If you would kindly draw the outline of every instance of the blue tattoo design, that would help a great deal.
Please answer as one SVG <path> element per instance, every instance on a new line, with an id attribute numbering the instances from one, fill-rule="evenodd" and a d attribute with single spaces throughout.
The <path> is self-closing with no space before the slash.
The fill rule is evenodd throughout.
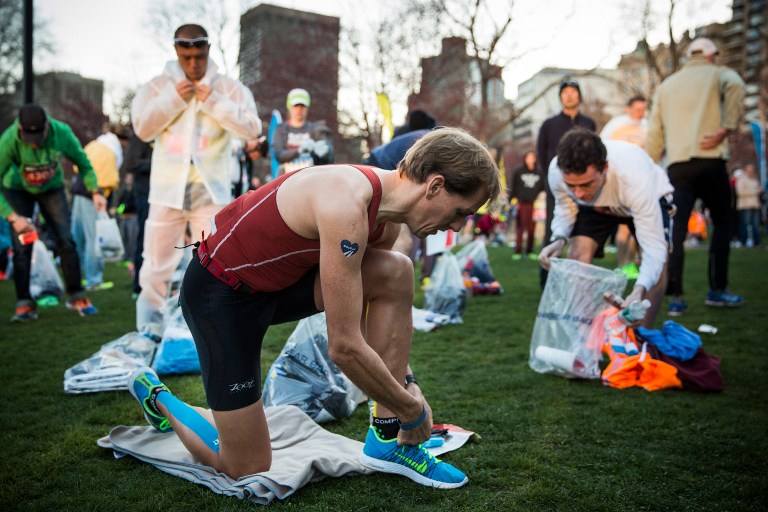
<path id="1" fill-rule="evenodd" d="M 353 243 L 348 240 L 342 240 L 340 246 L 343 253 L 345 257 L 349 257 L 353 255 L 358 251 L 359 247 L 358 243 Z"/>

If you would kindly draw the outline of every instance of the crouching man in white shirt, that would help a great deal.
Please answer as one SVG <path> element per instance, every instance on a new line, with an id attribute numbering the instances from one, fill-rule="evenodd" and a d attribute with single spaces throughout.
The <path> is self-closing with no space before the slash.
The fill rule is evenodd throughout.
<path id="1" fill-rule="evenodd" d="M 639 274 L 633 289 L 622 306 L 648 298 L 651 304 L 641 325 L 652 329 L 664 294 L 667 278 L 666 269 L 670 215 L 673 208 L 669 201 L 673 190 L 665 172 L 639 147 L 625 142 L 615 141 L 603 142 L 597 134 L 581 128 L 575 128 L 565 135 L 558 146 L 557 157 L 551 162 L 548 173 L 548 182 L 556 200 L 552 228 L 552 242 L 541 251 L 538 261 L 545 269 L 549 268 L 551 257 L 559 257 L 568 242 L 567 258 L 589 263 L 600 253 L 609 234 L 620 224 L 626 224 L 637 239 L 642 256 Z"/>

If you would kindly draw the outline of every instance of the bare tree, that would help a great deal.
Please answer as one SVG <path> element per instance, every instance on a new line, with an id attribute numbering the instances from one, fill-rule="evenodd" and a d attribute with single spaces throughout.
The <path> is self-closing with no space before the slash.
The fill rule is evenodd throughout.
<path id="1" fill-rule="evenodd" d="M 0 0 L 0 54 L 0 132 L 14 121 L 21 98 L 15 98 L 23 73 L 22 63 L 24 50 L 23 45 L 23 0 Z M 52 47 L 45 20 L 35 19 L 34 32 L 34 52 L 39 53 L 52 53 Z"/>
<path id="2" fill-rule="evenodd" d="M 365 141 L 369 149 L 381 143 L 381 133 L 382 121 L 378 116 L 375 99 L 376 95 L 376 86 L 372 81 L 367 79 L 373 72 L 373 67 L 366 64 L 363 54 L 363 45 L 361 39 L 361 32 L 355 28 L 345 28 L 341 31 L 340 54 L 340 81 L 343 88 L 350 91 L 349 102 L 340 103 L 338 114 L 339 128 L 343 136 L 352 137 L 359 137 Z"/>
<path id="3" fill-rule="evenodd" d="M 127 89 L 119 96 L 113 96 L 112 109 L 111 108 L 112 116 L 111 121 L 127 126 L 129 126 L 131 121 L 130 117 L 131 111 L 131 103 L 136 93 L 136 89 Z"/>
<path id="4" fill-rule="evenodd" d="M 367 141 L 369 149 L 381 143 L 382 119 L 376 100 L 376 94 L 385 94 L 394 106 L 407 104 L 408 96 L 417 90 L 421 74 L 420 65 L 420 56 L 436 50 L 439 46 L 440 23 L 435 23 L 434 13 L 430 2 L 405 2 L 394 8 L 395 12 L 385 18 L 368 21 L 369 28 L 361 30 L 356 27 L 343 27 L 340 51 L 340 78 L 342 89 L 353 91 L 358 97 L 353 100 L 354 106 L 341 101 L 339 119 L 341 130 L 348 135 L 358 135 Z M 394 124 L 398 124 L 398 119 L 393 119 Z"/>
<path id="5" fill-rule="evenodd" d="M 482 140 L 487 140 L 489 133 L 494 127 L 489 125 L 492 116 L 489 110 L 489 93 L 492 80 L 501 78 L 500 73 L 501 68 L 493 63 L 499 60 L 499 52 L 502 40 L 508 39 L 508 32 L 513 20 L 514 0 L 504 2 L 505 6 L 503 10 L 492 8 L 487 0 L 441 0 L 441 9 L 459 30 L 459 35 L 467 40 L 469 44 L 470 55 L 475 65 L 475 69 L 479 70 L 479 83 L 480 105 L 476 117 L 476 128 L 477 134 Z"/>

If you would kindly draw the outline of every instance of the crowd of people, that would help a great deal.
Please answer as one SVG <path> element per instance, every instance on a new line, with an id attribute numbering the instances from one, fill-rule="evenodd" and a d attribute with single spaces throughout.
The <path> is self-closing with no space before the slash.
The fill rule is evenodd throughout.
<path id="1" fill-rule="evenodd" d="M 715 64 L 718 49 L 706 38 L 690 43 L 687 63 L 659 86 L 647 121 L 647 98 L 635 95 L 626 102 L 626 114 L 611 120 L 598 135 L 595 121 L 582 113 L 582 89 L 577 79 L 565 78 L 558 89 L 562 110 L 542 123 L 537 140 L 506 183 L 499 169 L 500 157 L 462 129 L 442 126 L 424 110 L 413 110 L 390 142 L 373 149 L 362 165 L 335 164 L 331 133 L 323 122 L 309 122 L 310 92 L 298 87 L 286 93 L 287 120 L 266 141 L 252 92 L 241 83 L 220 73 L 209 57 L 210 42 L 204 27 L 188 23 L 172 34 L 177 58 L 138 90 L 131 107 L 132 133 L 112 124 L 83 148 L 66 123 L 48 116 L 38 104 L 23 105 L 15 123 L 0 136 L 0 211 L 10 235 L 17 302 L 11 321 L 22 322 L 38 319 L 37 305 L 30 294 L 31 239 L 41 215 L 64 273 L 68 307 L 87 317 L 98 312 L 85 292 L 109 289 L 113 284 L 104 281 L 104 261 L 94 249 L 96 219 L 110 211 L 120 217 L 126 255 L 134 274 L 136 330 L 156 339 L 162 332 L 162 311 L 185 245 L 194 244 L 193 259 L 186 267 L 179 301 L 198 350 L 208 410 L 184 403 L 148 367 L 136 371 L 128 383 L 148 422 L 161 432 L 175 431 L 186 448 L 200 461 L 234 478 L 270 469 L 271 449 L 261 396 L 260 344 L 269 326 L 326 311 L 330 355 L 346 375 L 375 402 L 360 463 L 373 470 L 401 474 L 421 484 L 441 488 L 458 488 L 469 480 L 462 471 L 430 455 L 420 444 L 430 438 L 432 412 L 409 365 L 415 259 L 427 280 L 434 260 L 425 255 L 424 238 L 441 230 L 461 231 L 473 216 L 481 233 L 483 213 L 501 197 L 517 221 L 501 228 L 515 233 L 513 260 L 525 258 L 539 261 L 543 288 L 552 257 L 566 256 L 587 263 L 602 256 L 609 239 L 620 249 L 619 266 L 634 267 L 633 286 L 623 305 L 647 299 L 652 303 L 641 323 L 651 328 L 667 294 L 669 315 L 680 316 L 689 308 L 683 293 L 684 243 L 688 219 L 698 198 L 712 219 L 707 306 L 738 307 L 744 299 L 727 288 L 733 217 L 738 211 L 740 244 L 760 245 L 761 185 L 751 162 L 729 184 L 727 136 L 739 126 L 745 85 L 734 71 Z M 253 163 L 270 154 L 280 166 L 276 178 L 256 176 Z M 534 219 L 535 202 L 542 194 L 546 198 L 544 238 L 537 240 Z M 69 205 L 60 158 L 64 156 L 76 165 Z"/>

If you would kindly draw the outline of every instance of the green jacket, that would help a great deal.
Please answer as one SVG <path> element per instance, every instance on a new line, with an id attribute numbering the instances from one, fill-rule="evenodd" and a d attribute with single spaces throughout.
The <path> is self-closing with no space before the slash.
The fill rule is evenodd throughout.
<path id="1" fill-rule="evenodd" d="M 77 166 L 87 189 L 91 191 L 98 189 L 96 174 L 81 145 L 69 126 L 65 123 L 48 117 L 49 129 L 42 147 L 36 149 L 21 140 L 18 131 L 19 127 L 17 119 L 0 137 L 0 189 L 23 190 L 35 195 L 64 187 L 64 176 L 60 161 L 63 155 Z M 2 193 L 0 193 L 0 217 L 5 219 L 14 211 Z"/>

